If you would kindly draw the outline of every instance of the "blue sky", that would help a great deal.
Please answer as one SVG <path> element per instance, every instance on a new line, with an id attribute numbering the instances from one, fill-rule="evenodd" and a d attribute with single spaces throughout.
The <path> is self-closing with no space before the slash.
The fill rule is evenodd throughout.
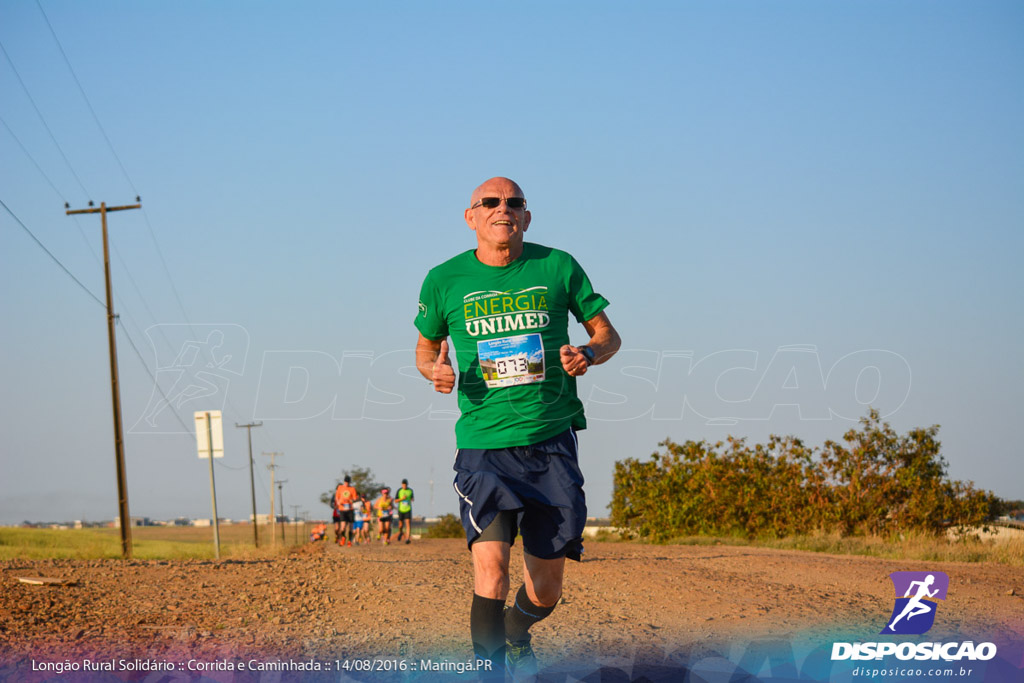
<path id="1" fill-rule="evenodd" d="M 354 3 L 40 2 L 90 104 L 83 98 L 37 2 L 0 2 L 0 199 L 95 296 L 104 297 L 98 217 L 66 217 L 62 202 L 128 204 L 140 193 L 144 209 L 110 215 L 131 511 L 150 517 L 209 516 L 208 478 L 189 428 L 194 410 L 224 409 L 226 424 L 264 420 L 253 432 L 259 509 L 266 513 L 269 479 L 262 451 L 280 451 L 285 503 L 324 516 L 316 497 L 351 465 L 369 466 L 387 484 L 409 478 L 421 513 L 456 511 L 451 479 L 455 398 L 436 395 L 411 374 L 417 292 L 427 269 L 475 243 L 461 215 L 473 187 L 494 174 L 512 177 L 524 187 L 534 218 L 527 239 L 568 250 L 584 265 L 624 340 L 624 352 L 579 383 L 592 418 L 581 455 L 592 514 L 606 514 L 615 460 L 650 455 L 660 441 L 795 434 L 813 445 L 841 437 L 873 404 L 899 432 L 938 423 L 950 474 L 1010 498 L 1024 498 L 1024 469 L 1015 428 L 1024 393 L 1020 256 L 1024 223 L 1024 9 L 1017 3 L 880 2 L 534 3 L 393 3 L 383 7 Z M 105 313 L 3 210 L 0 214 L 0 312 L 6 324 L 0 366 L 4 475 L 0 480 L 0 524 L 30 519 L 113 519 L 116 508 Z M 236 519 L 249 513 L 245 430 L 230 428 L 217 472 L 219 512 Z M 157 399 L 149 372 L 181 404 L 144 421 Z M 219 331 L 221 343 L 202 363 L 186 355 Z"/>

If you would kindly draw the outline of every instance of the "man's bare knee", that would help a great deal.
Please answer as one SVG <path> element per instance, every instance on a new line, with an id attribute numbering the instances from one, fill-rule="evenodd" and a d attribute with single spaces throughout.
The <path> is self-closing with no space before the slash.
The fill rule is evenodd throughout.
<path id="1" fill-rule="evenodd" d="M 486 570 L 477 567 L 474 577 L 474 592 L 482 597 L 494 599 L 504 600 L 507 596 L 510 589 L 510 581 L 508 573 L 493 568 Z"/>
<path id="2" fill-rule="evenodd" d="M 527 554 L 524 558 L 524 581 L 528 598 L 535 604 L 542 607 L 551 607 L 558 603 L 562 593 L 564 570 L 564 557 L 547 560 L 536 558 Z"/>
<path id="3" fill-rule="evenodd" d="M 476 594 L 487 598 L 503 600 L 507 597 L 510 588 L 509 569 L 509 544 L 495 541 L 477 542 L 472 547 L 472 552 L 474 564 L 474 590 Z"/>
<path id="4" fill-rule="evenodd" d="M 541 607 L 550 607 L 556 605 L 561 596 L 562 592 L 562 581 L 542 581 L 536 580 L 531 584 L 527 581 L 527 595 L 533 603 Z"/>

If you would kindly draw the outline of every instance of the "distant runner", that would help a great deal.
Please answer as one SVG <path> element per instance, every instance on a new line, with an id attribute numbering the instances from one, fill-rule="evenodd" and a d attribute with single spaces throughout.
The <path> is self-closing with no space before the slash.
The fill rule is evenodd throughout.
<path id="1" fill-rule="evenodd" d="M 338 544 L 342 546 L 352 546 L 351 535 L 354 522 L 354 516 L 353 505 L 358 496 L 355 488 L 351 486 L 351 479 L 350 475 L 345 475 L 343 483 L 339 484 L 335 492 L 334 502 L 340 518 L 340 535 L 337 540 Z"/>
<path id="2" fill-rule="evenodd" d="M 334 537 L 335 543 L 339 543 L 341 538 L 341 511 L 338 507 L 338 490 L 341 488 L 342 484 L 338 482 L 334 493 L 331 497 L 330 501 L 330 505 L 332 509 L 332 519 L 334 531 Z"/>
<path id="3" fill-rule="evenodd" d="M 408 479 L 403 479 L 400 487 L 396 493 L 396 498 L 398 513 L 398 532 L 397 541 L 401 542 L 404 536 L 406 544 L 409 544 L 411 539 L 411 527 L 412 505 L 414 498 L 413 490 L 408 487 Z"/>
<path id="4" fill-rule="evenodd" d="M 386 487 L 381 489 L 381 494 L 375 503 L 375 508 L 378 518 L 378 522 L 380 526 L 379 532 L 383 545 L 390 545 L 391 522 L 392 507 L 394 500 L 390 495 L 390 489 Z"/>
<path id="5" fill-rule="evenodd" d="M 362 539 L 364 523 L 368 523 L 366 514 L 368 510 L 365 505 L 365 501 L 360 496 L 353 504 L 354 517 L 353 534 L 354 542 L 358 545 Z"/>

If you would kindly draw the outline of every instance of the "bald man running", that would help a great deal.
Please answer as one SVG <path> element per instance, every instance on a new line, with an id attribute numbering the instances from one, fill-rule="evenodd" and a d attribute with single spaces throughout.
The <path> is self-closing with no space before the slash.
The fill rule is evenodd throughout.
<path id="1" fill-rule="evenodd" d="M 430 270 L 423 284 L 415 323 L 419 333 L 416 354 L 417 367 L 439 393 L 451 393 L 457 384 L 460 417 L 456 425 L 455 487 L 474 568 L 474 596 L 469 620 L 475 655 L 497 667 L 502 663 L 517 680 L 537 672 L 528 628 L 552 613 L 562 593 L 565 559 L 581 559 L 586 510 L 582 474 L 577 462 L 577 432 L 587 427 L 582 404 L 576 394 L 576 378 L 611 358 L 621 346 L 619 337 L 604 311 L 609 302 L 594 290 L 582 267 L 567 252 L 523 241 L 532 218 L 522 189 L 512 180 L 496 176 L 475 189 L 463 218 L 476 235 L 477 246 Z M 525 580 L 508 609 L 510 549 L 518 533 L 523 537 Z M 582 324 L 589 340 L 581 346 L 570 345 L 569 314 Z M 452 339 L 459 369 L 458 379 L 450 359 L 449 335 Z"/>

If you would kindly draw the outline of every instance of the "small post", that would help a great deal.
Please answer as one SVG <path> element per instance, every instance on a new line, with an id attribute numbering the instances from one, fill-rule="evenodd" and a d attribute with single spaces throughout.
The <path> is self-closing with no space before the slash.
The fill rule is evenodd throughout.
<path id="1" fill-rule="evenodd" d="M 216 559 L 220 559 L 219 518 L 217 507 L 213 457 L 223 457 L 223 444 L 222 415 L 221 410 L 215 411 L 196 411 L 194 414 L 198 455 L 200 459 L 206 457 L 210 459 L 209 467 L 214 535 L 215 553 Z"/>
<path id="2" fill-rule="evenodd" d="M 277 484 L 280 503 L 280 517 L 285 520 L 282 485 L 287 482 L 287 480 L 278 480 Z M 282 520 L 281 533 L 282 531 L 281 538 L 282 545 L 286 545 L 286 529 L 285 522 Z M 276 525 L 274 528 L 276 534 Z"/>
<path id="3" fill-rule="evenodd" d="M 215 558 L 220 559 L 219 522 L 217 509 L 215 489 L 214 466 L 213 462 L 214 458 L 213 435 L 212 420 L 210 412 L 208 410 L 205 414 L 206 418 L 208 444 L 209 452 L 211 493 L 213 517 L 214 538 L 215 548 Z"/>

